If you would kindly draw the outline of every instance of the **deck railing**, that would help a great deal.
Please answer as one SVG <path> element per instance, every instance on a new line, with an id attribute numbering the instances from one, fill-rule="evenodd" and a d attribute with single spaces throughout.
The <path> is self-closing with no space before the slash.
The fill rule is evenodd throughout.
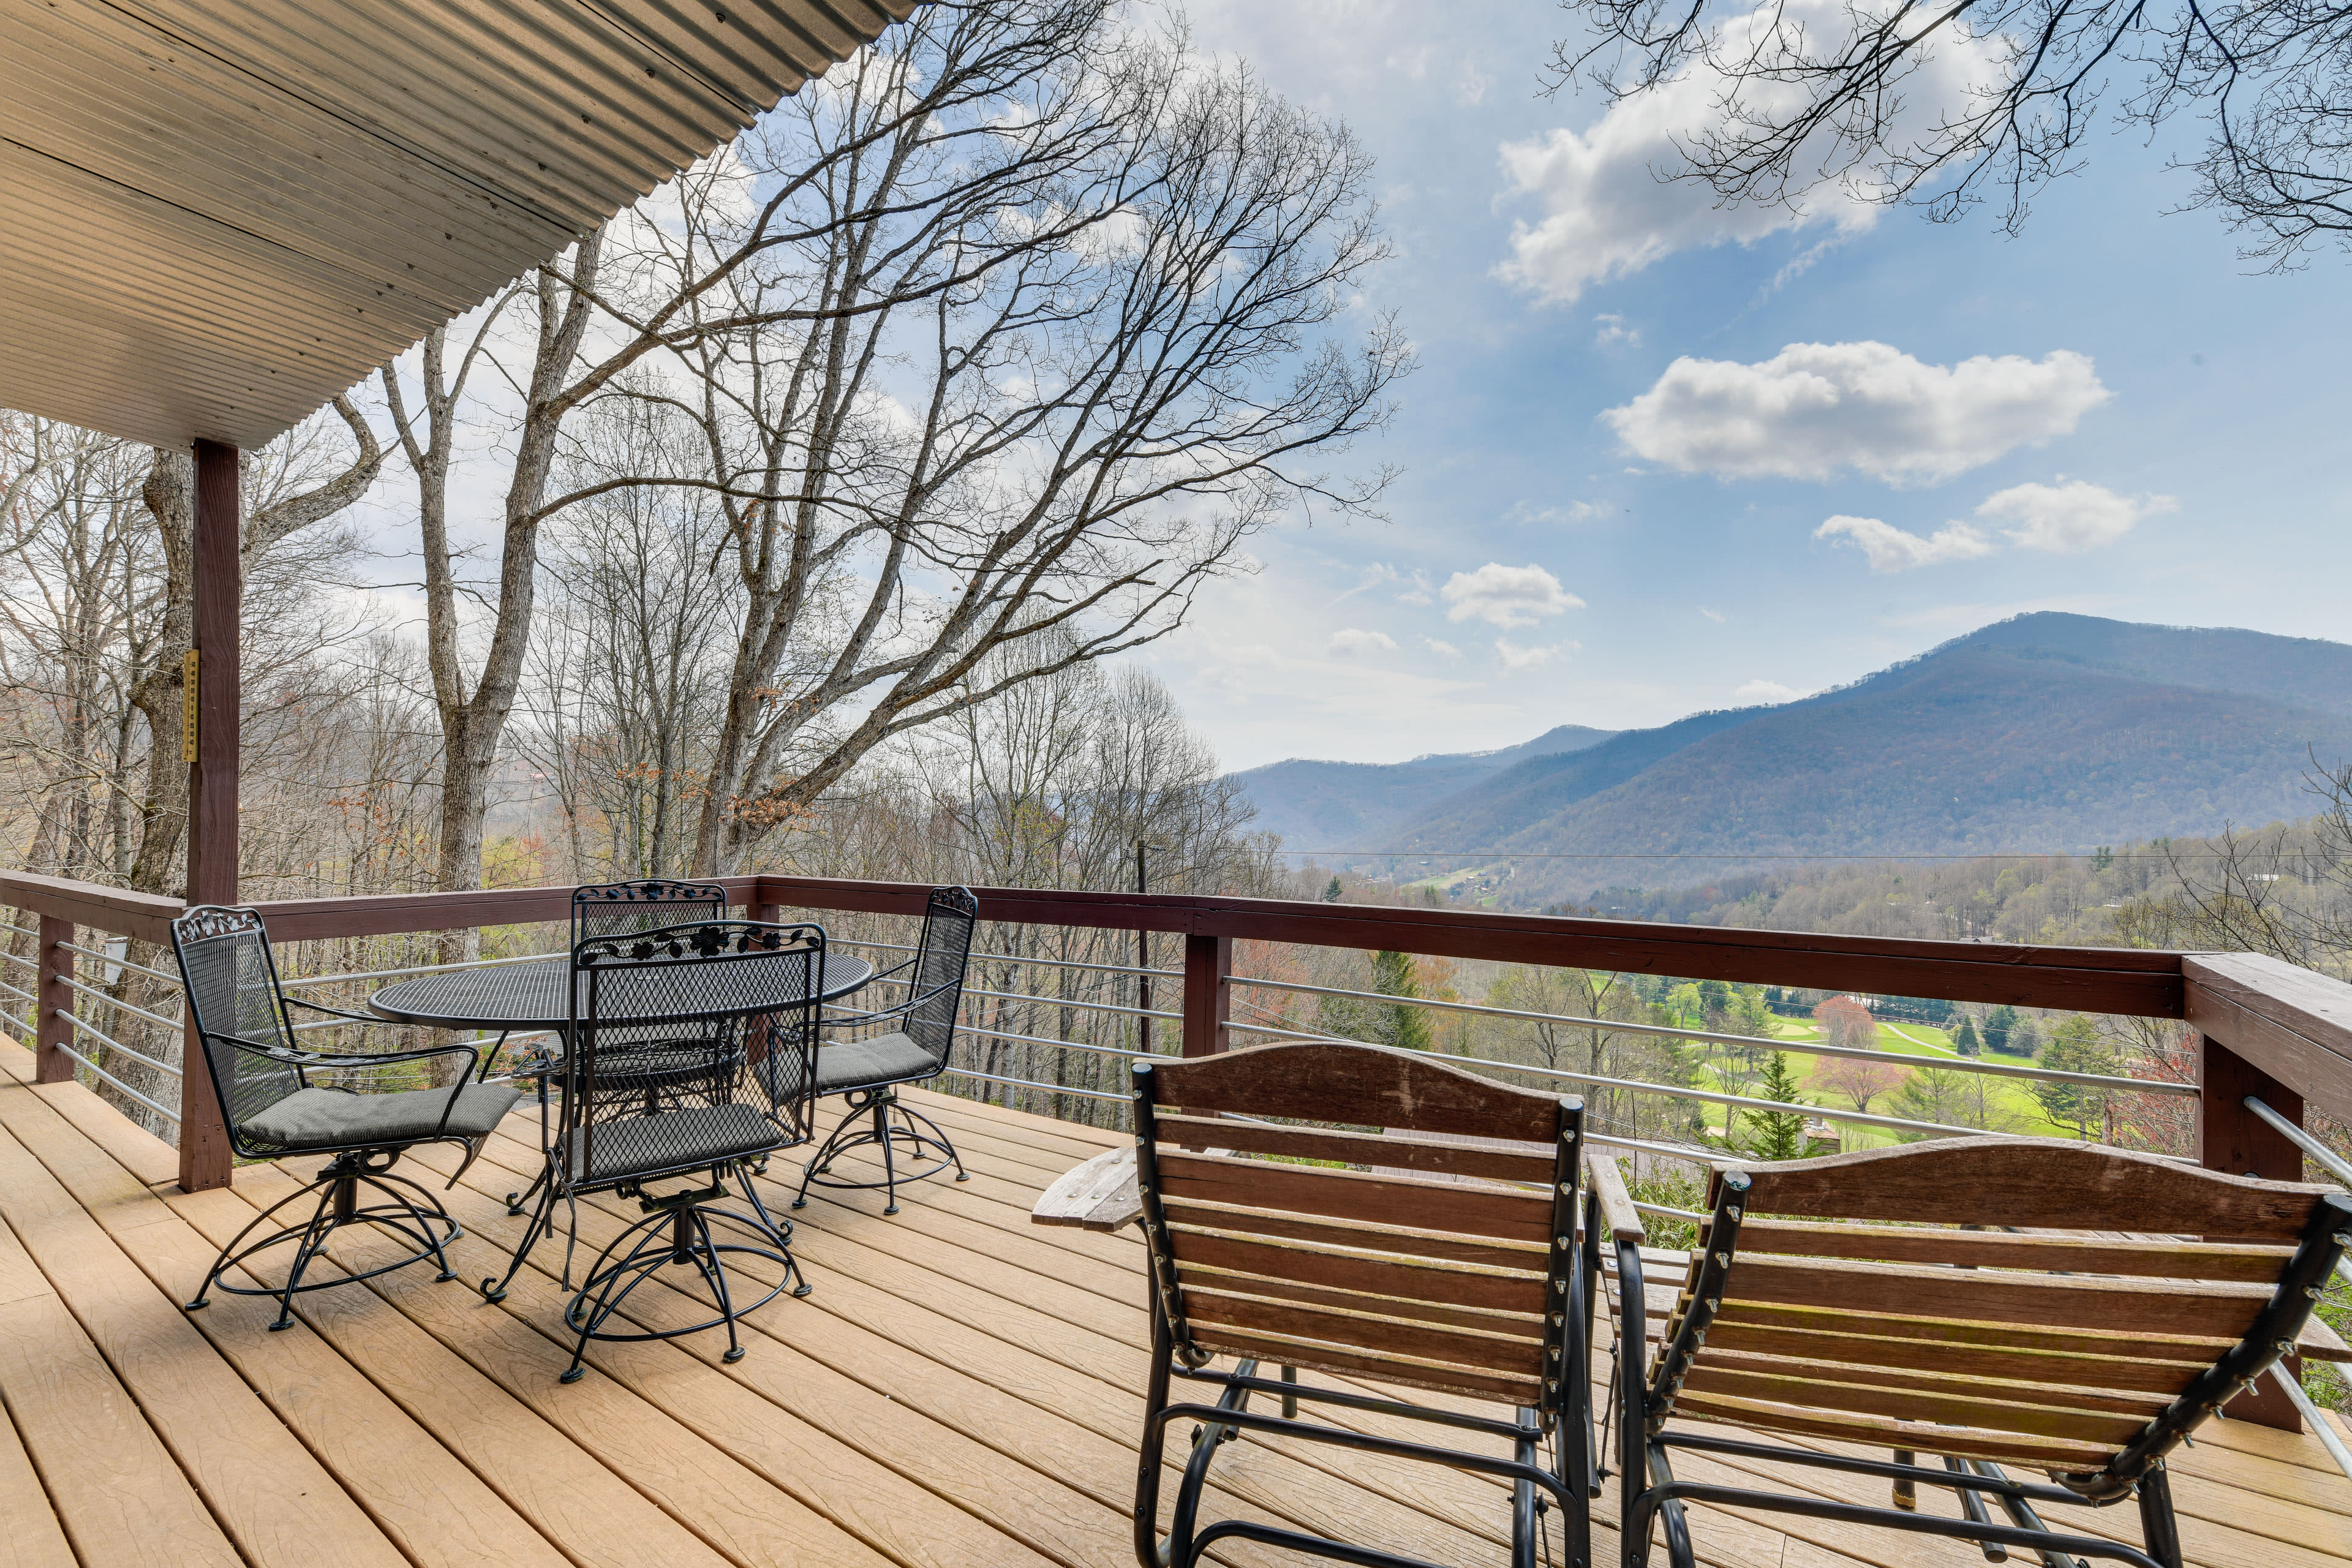
<path id="1" fill-rule="evenodd" d="M 1920 1066 L 1924 1059 L 1894 1052 L 1384 994 L 1234 972 L 1234 943 L 1298 945 L 1886 994 L 2185 1021 L 2197 1035 L 2197 1082 L 2165 1081 L 1945 1057 L 1927 1059 L 1940 1070 L 2195 1102 L 2195 1158 L 2206 1167 L 2295 1181 L 2314 1143 L 2301 1130 L 2306 1105 L 2352 1121 L 2352 986 L 2257 955 L 2015 946 L 1727 930 L 1423 908 L 1046 889 L 979 889 L 982 920 L 1001 927 L 1166 933 L 1182 938 L 1181 970 L 980 949 L 974 959 L 1008 975 L 1027 968 L 1108 980 L 1176 982 L 1181 1005 L 1173 1010 L 1005 979 L 972 986 L 965 1030 L 972 1038 L 1098 1062 L 1148 1053 L 1023 1020 L 1021 1007 L 1177 1027 L 1177 1048 L 1189 1057 L 1226 1049 L 1234 1039 L 1328 1038 L 1313 1031 L 1234 1016 L 1234 995 L 1298 995 L 1643 1037 Z M 180 1147 L 183 1184 L 194 1189 L 226 1182 L 229 1152 L 208 1081 L 183 1078 L 178 1053 L 156 1043 L 183 1029 L 165 943 L 179 901 L 35 875 L 0 874 L 0 900 L 26 917 L 0 933 L 12 946 L 0 968 L 0 1016 L 36 1052 L 45 1083 L 86 1075 Z M 565 921 L 569 888 L 268 901 L 259 906 L 281 944 Z M 1465 1064 L 1538 1082 L 1745 1110 L 1779 1110 L 1902 1134 L 1969 1134 L 1979 1129 L 1482 1058 Z M 752 918 L 872 916 L 920 919 L 926 887 L 761 875 L 721 879 Z M 1050 1081 L 960 1059 L 954 1071 L 972 1090 L 1054 1110 L 1126 1099 L 1118 1083 Z M 1635 1132 L 1601 1129 L 1596 1141 L 1664 1160 L 1704 1160 L 1723 1152 Z M 413 964 L 291 975 L 295 988 L 385 981 L 448 965 Z M 887 956 L 912 951 L 906 943 L 845 931 L 844 942 Z M 150 945 L 125 952 L 79 940 L 85 931 Z M 2271 1417 L 2290 1424 L 2294 1411 L 2282 1396 Z M 1643 1205 L 1659 1215 L 1691 1217 L 1665 1205 Z"/>

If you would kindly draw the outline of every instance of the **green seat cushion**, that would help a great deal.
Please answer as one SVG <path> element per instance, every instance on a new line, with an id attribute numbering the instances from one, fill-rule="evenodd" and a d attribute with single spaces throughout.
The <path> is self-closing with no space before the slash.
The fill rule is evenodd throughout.
<path id="1" fill-rule="evenodd" d="M 469 1083 L 457 1090 L 454 1108 L 447 1088 L 365 1094 L 311 1087 L 299 1089 L 243 1121 L 241 1131 L 250 1141 L 291 1150 L 346 1145 L 393 1145 L 441 1136 L 473 1138 L 488 1133 L 520 1099 L 520 1091 L 510 1086 Z"/>
<path id="2" fill-rule="evenodd" d="M 816 1092 L 821 1096 L 929 1077 L 941 1069 L 939 1061 L 904 1033 L 891 1033 L 863 1040 L 825 1044 L 816 1051 Z M 790 1100 L 801 1093 L 799 1052 L 786 1049 L 771 1056 L 758 1066 L 764 1081 L 780 1100 Z"/>
<path id="3" fill-rule="evenodd" d="M 793 1141 L 777 1123 L 751 1105 L 726 1102 L 599 1121 L 572 1131 L 567 1155 L 572 1181 L 583 1184 L 605 1182 L 636 1175 L 688 1169 L 764 1153 Z"/>

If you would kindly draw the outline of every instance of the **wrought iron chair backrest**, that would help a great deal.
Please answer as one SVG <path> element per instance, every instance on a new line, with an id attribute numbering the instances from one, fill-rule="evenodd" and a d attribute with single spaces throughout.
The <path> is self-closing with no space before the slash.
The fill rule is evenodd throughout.
<path id="1" fill-rule="evenodd" d="M 618 936 L 702 920 L 725 920 L 730 896 L 720 885 L 659 879 L 641 879 L 610 884 L 579 886 L 572 893 L 572 945 L 595 938 Z"/>
<path id="2" fill-rule="evenodd" d="M 233 1137 L 243 1146 L 242 1124 L 304 1086 L 298 1068 L 229 1043 L 231 1036 L 263 1050 L 297 1050 L 263 918 L 250 908 L 197 906 L 171 922 L 172 945 L 182 973 L 190 1016 L 202 1039 L 205 1058 Z"/>
<path id="3" fill-rule="evenodd" d="M 1178 1356 L 1196 1367 L 1221 1352 L 1537 1408 L 1548 1423 L 1580 1392 L 1566 1327 L 1578 1257 L 1573 1239 L 1583 1134 L 1582 1101 L 1519 1089 L 1413 1053 L 1336 1043 L 1268 1046 L 1192 1060 L 1135 1062 L 1138 1184 L 1157 1289 Z"/>
<path id="4" fill-rule="evenodd" d="M 799 1106 L 778 1099 L 773 1076 L 744 1071 L 749 1055 L 793 1052 L 805 1064 L 814 1047 L 825 940 L 821 927 L 719 920 L 591 938 L 574 946 L 572 958 L 572 998 L 558 1161 L 567 1185 L 576 1188 L 607 1179 L 624 1148 L 631 1175 L 693 1169 L 708 1141 L 713 1108 L 741 1107 L 775 1130 L 777 1144 L 799 1141 Z"/>
<path id="5" fill-rule="evenodd" d="M 1918 1422 L 1920 1450 L 2046 1468 L 2085 1498 L 2119 1498 L 2301 1330 L 2313 1304 L 2304 1287 L 2325 1279 L 2340 1252 L 2352 1205 L 2326 1189 L 2220 1174 L 2138 1152 L 2050 1138 L 1966 1137 L 1714 1173 L 1705 1222 L 1651 1381 L 1649 1426 L 1654 1434 L 1670 1415 L 1879 1444 L 1892 1422 Z"/>
<path id="6" fill-rule="evenodd" d="M 977 897 L 966 887 L 943 887 L 930 892 L 917 954 L 909 971 L 909 1001 L 903 1023 L 904 1032 L 944 1069 L 950 1059 L 977 916 Z"/>

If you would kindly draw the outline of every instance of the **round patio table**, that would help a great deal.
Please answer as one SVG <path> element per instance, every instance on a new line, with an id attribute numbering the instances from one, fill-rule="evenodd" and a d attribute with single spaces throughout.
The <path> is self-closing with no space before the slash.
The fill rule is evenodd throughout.
<path id="1" fill-rule="evenodd" d="M 498 1031 L 501 1037 L 512 1033 L 562 1032 L 572 1020 L 567 994 L 568 956 L 556 956 L 493 967 L 442 973 L 403 981 L 378 991 L 369 998 L 370 1010 L 390 1020 L 446 1028 Z M 874 965 L 862 958 L 830 951 L 824 956 L 819 999 L 828 1002 L 857 990 L 874 976 Z M 772 997 L 759 997 L 756 988 L 761 972 L 772 966 L 753 962 L 748 964 L 752 989 L 745 1013 L 786 1006 L 802 999 L 787 993 L 787 979 L 798 967 L 793 954 L 778 954 L 773 966 Z"/>

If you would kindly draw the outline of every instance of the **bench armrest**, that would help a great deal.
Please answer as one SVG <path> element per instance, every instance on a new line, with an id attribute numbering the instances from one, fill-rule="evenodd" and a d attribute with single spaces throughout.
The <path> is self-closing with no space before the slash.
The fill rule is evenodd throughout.
<path id="1" fill-rule="evenodd" d="M 1599 1204 L 1601 1222 L 1615 1239 L 1634 1241 L 1637 1245 L 1646 1239 L 1645 1227 L 1626 1190 L 1615 1159 L 1604 1150 L 1588 1147 L 1585 1156 L 1591 1189 Z"/>
<path id="2" fill-rule="evenodd" d="M 1060 1176 L 1045 1190 L 1032 1210 L 1032 1221 L 1041 1225 L 1074 1226 L 1091 1230 L 1113 1232 L 1140 1218 L 1143 1211 L 1136 1179 L 1135 1151 L 1131 1145 L 1102 1152 Z"/>

